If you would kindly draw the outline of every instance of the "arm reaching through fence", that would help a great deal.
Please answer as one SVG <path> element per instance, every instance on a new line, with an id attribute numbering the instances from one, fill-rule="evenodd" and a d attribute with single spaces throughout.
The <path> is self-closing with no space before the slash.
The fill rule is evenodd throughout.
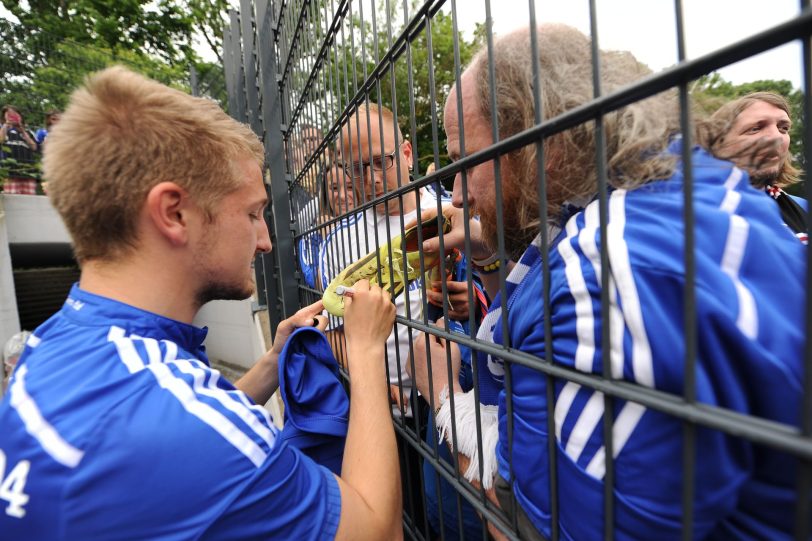
<path id="1" fill-rule="evenodd" d="M 394 431 L 389 413 L 390 409 L 383 362 L 385 343 L 394 322 L 395 308 L 390 299 L 389 293 L 366 280 L 355 283 L 353 296 L 346 299 L 345 325 L 352 396 L 350 404 L 350 419 L 341 477 L 339 483 L 342 498 L 341 517 L 336 538 L 352 540 L 398 539 L 403 535 L 400 522 L 401 506 L 400 479 Z"/>

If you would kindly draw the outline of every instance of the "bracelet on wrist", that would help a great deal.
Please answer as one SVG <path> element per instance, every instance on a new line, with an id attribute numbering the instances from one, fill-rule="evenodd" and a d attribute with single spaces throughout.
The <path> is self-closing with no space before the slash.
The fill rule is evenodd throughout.
<path id="1" fill-rule="evenodd" d="M 489 274 L 497 272 L 501 266 L 501 258 L 499 258 L 498 254 L 495 253 L 487 259 L 479 260 L 471 257 L 471 261 L 475 269 L 481 274 Z"/>
<path id="2" fill-rule="evenodd" d="M 494 263 L 500 260 L 497 252 L 495 252 L 490 256 L 484 259 L 477 259 L 471 256 L 471 260 L 473 264 L 479 267 L 483 267 Z"/>

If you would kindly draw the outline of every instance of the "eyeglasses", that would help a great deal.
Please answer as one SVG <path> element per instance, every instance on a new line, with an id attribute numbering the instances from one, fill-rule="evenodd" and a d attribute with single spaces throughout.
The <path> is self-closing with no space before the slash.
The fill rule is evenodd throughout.
<path id="1" fill-rule="evenodd" d="M 394 165 L 395 159 L 398 149 L 388 154 L 373 156 L 369 161 L 361 162 L 344 163 L 342 166 L 347 175 L 354 180 L 361 180 L 364 176 L 366 168 L 371 167 L 374 171 L 381 172 L 389 169 Z"/>

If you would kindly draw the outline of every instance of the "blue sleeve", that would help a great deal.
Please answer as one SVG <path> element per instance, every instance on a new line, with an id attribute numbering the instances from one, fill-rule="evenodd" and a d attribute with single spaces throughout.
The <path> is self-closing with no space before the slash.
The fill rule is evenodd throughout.
<path id="1" fill-rule="evenodd" d="M 36 141 L 38 145 L 41 145 L 45 139 L 48 133 L 46 129 L 42 128 L 41 128 L 37 130 L 35 137 L 35 141 Z"/>
<path id="2" fill-rule="evenodd" d="M 297 247 L 299 266 L 306 284 L 312 288 L 316 288 L 317 284 L 319 251 L 322 243 L 321 235 L 317 232 L 313 232 L 300 238 Z"/>

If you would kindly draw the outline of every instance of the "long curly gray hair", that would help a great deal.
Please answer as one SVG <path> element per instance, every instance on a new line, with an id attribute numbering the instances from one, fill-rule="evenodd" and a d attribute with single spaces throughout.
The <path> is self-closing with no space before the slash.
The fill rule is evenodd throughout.
<path id="1" fill-rule="evenodd" d="M 495 41 L 492 54 L 495 78 L 496 110 L 500 140 L 535 126 L 533 61 L 538 61 L 541 86 L 542 120 L 549 120 L 593 100 L 591 43 L 589 38 L 574 28 L 559 24 L 546 24 L 537 28 L 538 58 L 532 59 L 530 30 L 525 29 L 513 32 Z M 679 129 L 677 100 L 672 90 L 603 114 L 606 147 L 608 183 L 617 188 L 632 189 L 654 179 L 667 178 L 673 173 L 677 159 L 662 152 Z M 564 201 L 588 198 L 597 192 L 596 140 L 595 123 L 590 121 L 542 139 L 547 167 L 549 218 L 556 218 Z M 509 245 L 526 244 L 537 234 L 539 225 L 536 144 L 531 144 L 512 151 L 504 157 L 512 173 L 513 189 L 518 190 L 516 217 L 519 231 L 505 233 L 510 236 Z M 600 56 L 601 90 L 607 94 L 650 74 L 650 70 L 626 52 L 601 51 Z M 491 108 L 491 86 L 488 71 L 488 51 L 485 47 L 473 59 L 471 66 L 476 72 L 476 89 L 479 111 L 485 119 L 493 119 Z"/>

